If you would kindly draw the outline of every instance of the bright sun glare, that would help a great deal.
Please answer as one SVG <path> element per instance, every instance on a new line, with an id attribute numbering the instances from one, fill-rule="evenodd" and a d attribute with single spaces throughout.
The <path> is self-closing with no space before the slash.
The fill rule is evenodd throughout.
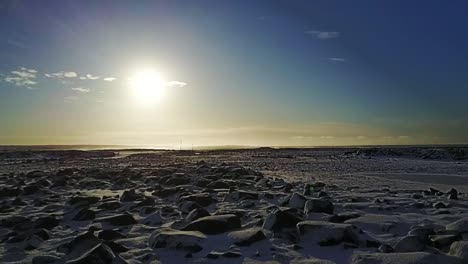
<path id="1" fill-rule="evenodd" d="M 163 94 L 166 85 L 164 81 L 159 72 L 151 70 L 145 70 L 137 73 L 130 78 L 129 79 L 130 85 L 137 100 L 142 103 L 152 103 L 156 102 L 160 100 Z"/>

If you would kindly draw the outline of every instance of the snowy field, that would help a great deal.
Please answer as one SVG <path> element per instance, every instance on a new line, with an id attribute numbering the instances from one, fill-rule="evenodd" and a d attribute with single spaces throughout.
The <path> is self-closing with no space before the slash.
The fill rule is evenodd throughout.
<path id="1" fill-rule="evenodd" d="M 468 263 L 468 150 L 464 148 L 402 148 L 246 149 L 242 150 L 184 151 L 117 150 L 92 151 L 4 149 L 0 154 L 0 263 L 270 263 Z"/>

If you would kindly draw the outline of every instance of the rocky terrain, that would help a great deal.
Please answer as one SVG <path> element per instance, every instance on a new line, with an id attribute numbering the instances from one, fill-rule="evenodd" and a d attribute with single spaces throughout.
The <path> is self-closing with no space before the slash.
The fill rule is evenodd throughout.
<path id="1" fill-rule="evenodd" d="M 348 263 L 361 264 L 394 263 L 468 263 L 468 164 L 461 151 L 450 149 L 431 150 L 357 149 L 277 149 L 264 148 L 251 150 L 207 151 L 77 151 L 5 150 L 0 153 L 0 263 L 236 263 L 269 264 Z M 429 159 L 419 153 L 432 154 Z"/>

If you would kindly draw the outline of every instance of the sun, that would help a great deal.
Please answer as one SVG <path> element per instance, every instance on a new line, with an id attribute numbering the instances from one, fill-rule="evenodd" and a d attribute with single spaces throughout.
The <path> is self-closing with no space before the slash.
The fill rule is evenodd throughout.
<path id="1" fill-rule="evenodd" d="M 130 86 L 135 97 L 140 103 L 154 103 L 159 101 L 163 95 L 166 86 L 164 81 L 160 73 L 156 71 L 152 70 L 144 70 L 137 73 L 131 77 L 129 79 Z"/>

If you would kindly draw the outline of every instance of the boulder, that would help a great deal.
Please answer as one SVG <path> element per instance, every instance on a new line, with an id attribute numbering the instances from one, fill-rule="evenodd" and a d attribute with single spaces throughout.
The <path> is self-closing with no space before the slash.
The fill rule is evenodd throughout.
<path id="1" fill-rule="evenodd" d="M 134 189 L 132 189 L 124 191 L 120 197 L 120 202 L 127 202 L 134 201 L 138 200 L 142 198 L 142 196 L 136 193 Z"/>
<path id="2" fill-rule="evenodd" d="M 197 208 L 190 211 L 190 212 L 185 219 L 187 222 L 191 222 L 203 217 L 210 216 L 210 214 L 206 209 L 202 208 Z"/>
<path id="3" fill-rule="evenodd" d="M 206 188 L 217 189 L 229 189 L 230 187 L 229 183 L 228 183 L 224 181 L 213 181 L 206 185 Z"/>
<path id="4" fill-rule="evenodd" d="M 217 200 L 212 197 L 211 196 L 209 193 L 199 193 L 197 194 L 182 196 L 179 200 L 180 202 L 189 201 L 195 202 L 200 205 L 203 206 L 208 206 L 212 204 L 217 202 Z"/>
<path id="5" fill-rule="evenodd" d="M 161 212 L 159 211 L 157 211 L 146 217 L 142 220 L 142 222 L 143 224 L 152 226 L 157 225 L 161 225 L 164 221 L 163 217 L 161 216 Z"/>
<path id="6" fill-rule="evenodd" d="M 298 259 L 294 259 L 289 262 L 289 264 L 336 264 L 336 263 L 332 261 L 315 258 L 311 257 L 312 258 Z"/>
<path id="7" fill-rule="evenodd" d="M 452 243 L 451 247 L 450 245 L 449 255 L 454 256 L 462 260 L 464 264 L 465 263 L 468 263 L 468 241 L 458 241 L 453 243 Z"/>
<path id="8" fill-rule="evenodd" d="M 443 255 L 438 255 L 425 252 L 413 252 L 411 253 L 360 253 L 354 254 L 351 258 L 351 264 L 411 264 L 461 264 L 457 258 Z"/>
<path id="9" fill-rule="evenodd" d="M 256 260 L 251 258 L 245 257 L 242 263 L 243 264 L 281 264 L 280 262 L 276 261 L 264 261 Z"/>
<path id="10" fill-rule="evenodd" d="M 302 239 L 312 239 L 318 244 L 322 246 L 327 246 L 334 245 L 338 244 L 342 242 L 347 242 L 355 244 L 359 244 L 359 229 L 349 224 L 340 224 L 321 221 L 304 221 L 297 224 L 297 230 Z"/>
<path id="11" fill-rule="evenodd" d="M 394 248 L 395 252 L 415 252 L 424 250 L 425 246 L 424 241 L 418 236 L 413 235 L 409 235 L 404 237 L 399 240 L 398 241 Z"/>
<path id="12" fill-rule="evenodd" d="M 263 228 L 269 230 L 275 231 L 279 231 L 284 228 L 295 228 L 297 223 L 298 223 L 303 220 L 302 219 L 295 215 L 291 213 L 279 210 L 277 210 L 267 215 L 265 220 L 263 224 Z"/>
<path id="13" fill-rule="evenodd" d="M 298 193 L 293 193 L 291 197 L 288 202 L 287 206 L 292 208 L 303 209 L 305 204 L 307 200 L 304 196 Z"/>
<path id="14" fill-rule="evenodd" d="M 228 235 L 229 238 L 233 240 L 234 244 L 238 246 L 249 246 L 254 243 L 258 241 L 260 241 L 266 239 L 266 237 L 264 233 L 261 228 L 251 228 L 247 229 L 230 232 Z"/>
<path id="15" fill-rule="evenodd" d="M 99 197 L 91 196 L 77 196 L 70 198 L 68 202 L 70 203 L 69 204 L 73 206 L 77 204 L 86 204 L 88 205 L 96 203 L 101 199 Z"/>
<path id="16" fill-rule="evenodd" d="M 334 208 L 333 203 L 328 200 L 324 199 L 313 198 L 315 199 L 313 199 L 308 200 L 305 204 L 304 211 L 307 215 L 308 214 L 312 212 L 316 213 L 320 213 L 333 214 Z"/>
<path id="17" fill-rule="evenodd" d="M 113 225 L 120 226 L 124 226 L 136 224 L 137 222 L 131 214 L 125 213 L 123 214 L 113 215 L 111 216 L 95 219 L 95 222 L 105 222 Z"/>
<path id="18" fill-rule="evenodd" d="M 236 229 L 241 228 L 241 222 L 240 218 L 236 215 L 232 214 L 228 214 L 226 215 L 216 215 L 203 217 L 196 220 L 190 223 L 182 229 L 185 231 L 198 231 L 207 234 L 217 234 L 222 233 Z"/>
<path id="19" fill-rule="evenodd" d="M 118 231 L 116 230 L 108 229 L 110 230 L 103 230 L 98 233 L 98 238 L 101 239 L 108 241 L 119 239 L 125 238 L 128 237 Z"/>
<path id="20" fill-rule="evenodd" d="M 83 209 L 82 209 L 74 216 L 72 220 L 77 221 L 82 221 L 93 220 L 95 217 L 96 216 L 96 212 L 90 209 L 85 208 Z"/>
<path id="21" fill-rule="evenodd" d="M 159 248 L 167 248 L 171 249 L 191 252 L 195 253 L 200 251 L 203 249 L 200 244 L 206 237 L 203 233 L 196 231 L 182 231 L 171 229 L 165 228 L 167 229 L 158 230 L 151 234 L 149 241 L 149 246 L 154 249 Z"/>
<path id="22" fill-rule="evenodd" d="M 468 216 L 457 221 L 451 223 L 446 226 L 447 231 L 448 230 L 452 230 L 457 231 L 461 233 L 468 233 Z"/>
<path id="23" fill-rule="evenodd" d="M 430 236 L 430 241 L 431 239 L 432 244 L 435 248 L 442 249 L 442 250 L 445 249 L 450 246 L 453 242 L 457 241 L 462 240 L 462 236 L 461 235 L 457 233 L 458 234 L 450 234 L 438 235 L 434 235 Z"/>

